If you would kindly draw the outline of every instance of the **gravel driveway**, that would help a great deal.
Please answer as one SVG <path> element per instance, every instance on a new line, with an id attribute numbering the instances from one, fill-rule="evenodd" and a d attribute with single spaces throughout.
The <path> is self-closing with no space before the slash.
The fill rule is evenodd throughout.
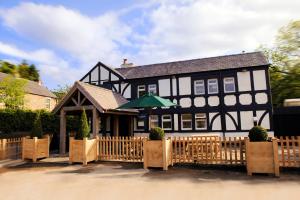
<path id="1" fill-rule="evenodd" d="M 175 166 L 166 172 L 159 170 L 143 170 L 142 164 L 122 163 L 104 162 L 92 163 L 85 167 L 78 165 L 68 165 L 66 158 L 52 158 L 43 160 L 35 164 L 18 161 L 11 162 L 5 161 L 0 161 L 0 191 L 1 199 L 9 200 L 10 199 L 36 199 L 40 200 L 55 199 L 102 199 L 143 200 L 154 199 L 158 200 L 179 199 L 183 200 L 198 199 L 228 199 L 232 200 L 237 199 L 249 200 L 270 199 L 288 199 L 286 200 L 300 199 L 300 170 L 296 171 L 286 171 L 282 173 L 280 178 L 275 178 L 271 176 L 258 176 L 248 177 L 244 169 L 236 168 L 229 168 L 225 170 L 221 170 L 221 168 L 209 168 L 185 166 Z"/>

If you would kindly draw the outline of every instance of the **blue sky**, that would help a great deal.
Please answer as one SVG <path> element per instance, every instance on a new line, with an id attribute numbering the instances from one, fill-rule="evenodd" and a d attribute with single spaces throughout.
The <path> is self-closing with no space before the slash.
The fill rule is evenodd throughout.
<path id="1" fill-rule="evenodd" d="M 104 0 L 66 0 L 62 1 L 54 0 L 30 1 L 0 0 L 0 59 L 17 63 L 24 59 L 31 63 L 36 64 L 41 73 L 44 84 L 51 89 L 59 85 L 70 84 L 79 79 L 100 60 L 111 67 L 118 67 L 124 58 L 137 65 L 228 54 L 237 53 L 244 51 L 253 51 L 261 44 L 271 46 L 278 29 L 292 20 L 300 19 L 300 2 L 292 0 L 267 0 L 263 1 L 257 0 L 208 0 L 124 0 L 120 1 Z"/>

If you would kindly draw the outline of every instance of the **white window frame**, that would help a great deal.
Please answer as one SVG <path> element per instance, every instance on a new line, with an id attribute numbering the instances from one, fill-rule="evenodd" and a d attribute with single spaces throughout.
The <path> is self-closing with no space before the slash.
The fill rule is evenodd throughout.
<path id="1" fill-rule="evenodd" d="M 149 130 L 152 128 L 160 126 L 159 125 L 159 120 L 158 115 L 150 115 L 149 118 Z M 156 126 L 152 126 L 152 124 L 153 124 L 155 123 L 158 125 Z"/>
<path id="2" fill-rule="evenodd" d="M 227 77 L 223 79 L 224 94 L 225 93 L 234 93 L 236 91 L 235 86 L 235 81 L 234 77 Z M 232 91 L 227 91 L 226 88 L 226 84 L 233 84 L 233 86 L 234 90 Z"/>
<path id="3" fill-rule="evenodd" d="M 157 93 L 157 85 L 155 84 L 149 84 L 148 87 L 148 93 L 150 93 L 156 95 Z"/>
<path id="4" fill-rule="evenodd" d="M 181 114 L 181 130 L 192 130 L 192 114 L 187 114 L 189 113 L 186 114 Z M 191 127 L 189 128 L 184 128 L 183 126 L 183 122 L 190 122 L 191 123 Z M 190 115 L 191 117 L 191 119 L 189 120 L 183 119 L 183 116 L 186 115 Z"/>
<path id="5" fill-rule="evenodd" d="M 205 113 L 196 113 L 195 116 L 195 129 L 198 130 L 207 130 L 207 117 Z M 198 128 L 197 125 L 197 121 L 200 120 L 205 120 L 205 127 L 201 128 Z"/>
<path id="6" fill-rule="evenodd" d="M 196 95 L 200 95 L 205 94 L 205 84 L 204 80 L 195 80 L 194 83 L 194 94 Z M 199 87 L 203 87 L 203 91 L 199 93 L 197 93 L 197 89 L 196 88 Z"/>
<path id="7" fill-rule="evenodd" d="M 51 109 L 51 98 L 46 98 L 45 101 L 45 108 L 49 110 Z"/>
<path id="8" fill-rule="evenodd" d="M 208 94 L 218 94 L 219 92 L 218 83 L 218 79 L 208 79 L 207 82 L 207 86 Z M 213 86 L 211 85 L 215 85 L 217 90 L 218 91 L 214 92 L 210 91 L 210 86 Z M 216 81 L 216 83 L 212 83 L 209 81 Z"/>
<path id="9" fill-rule="evenodd" d="M 162 128 L 165 130 L 172 130 L 172 125 L 173 127 L 172 120 L 172 116 L 170 115 L 162 115 Z M 164 122 L 170 122 L 171 126 L 170 128 L 165 128 L 164 126 Z M 168 117 L 166 120 L 165 117 Z"/>
<path id="10" fill-rule="evenodd" d="M 140 95 L 139 97 L 140 93 L 141 92 L 145 92 L 146 94 L 146 86 L 144 85 L 138 85 L 137 92 L 137 96 L 139 99 Z"/>

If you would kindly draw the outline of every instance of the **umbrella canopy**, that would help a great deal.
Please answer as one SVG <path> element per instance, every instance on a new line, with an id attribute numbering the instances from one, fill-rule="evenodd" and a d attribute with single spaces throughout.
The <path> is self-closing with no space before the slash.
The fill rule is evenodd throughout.
<path id="1" fill-rule="evenodd" d="M 120 106 L 119 109 L 131 109 L 135 108 L 136 109 L 141 108 L 145 108 L 162 107 L 169 107 L 178 105 L 174 103 L 167 99 L 162 98 L 158 96 L 151 94 L 146 94 L 141 97 L 137 99 L 131 101 Z"/>

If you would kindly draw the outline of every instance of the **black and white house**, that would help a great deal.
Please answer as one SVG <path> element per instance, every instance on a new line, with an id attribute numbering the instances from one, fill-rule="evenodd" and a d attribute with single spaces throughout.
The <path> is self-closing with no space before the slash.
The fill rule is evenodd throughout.
<path id="1" fill-rule="evenodd" d="M 142 111 L 135 117 L 134 124 L 134 134 L 147 132 L 151 126 L 160 126 L 167 132 L 174 134 L 178 133 L 183 134 L 190 134 L 194 135 L 208 133 L 217 133 L 221 135 L 231 135 L 244 136 L 255 125 L 260 125 L 272 132 L 272 108 L 268 69 L 269 63 L 262 53 L 258 52 L 247 53 L 181 61 L 162 63 L 140 66 L 135 66 L 126 63 L 126 59 L 120 68 L 112 68 L 100 62 L 89 71 L 80 81 L 113 90 L 129 100 L 134 99 L 148 92 L 153 93 L 170 100 L 181 106 L 174 108 L 160 108 L 154 109 L 150 118 Z M 104 123 L 111 124 L 110 120 L 108 117 Z"/>

